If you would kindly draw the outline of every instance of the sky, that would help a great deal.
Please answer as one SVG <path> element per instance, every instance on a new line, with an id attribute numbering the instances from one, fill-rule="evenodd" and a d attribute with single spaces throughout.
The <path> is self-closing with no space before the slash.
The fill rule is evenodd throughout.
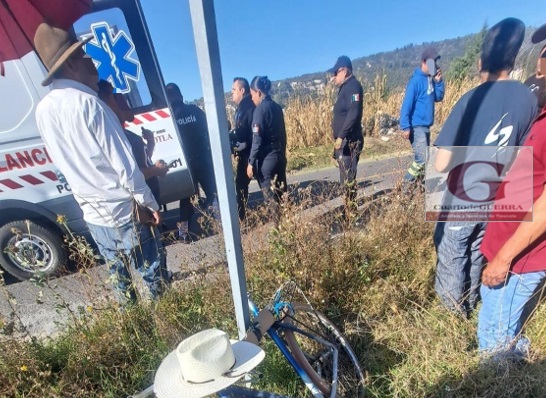
<path id="1" fill-rule="evenodd" d="M 272 81 L 331 68 L 340 54 L 355 58 L 390 50 L 412 43 L 418 44 L 452 38 L 478 32 L 486 22 L 490 26 L 507 17 L 519 17 L 526 25 L 537 27 L 546 22 L 546 9 L 543 1 L 533 0 L 466 0 L 437 2 L 402 0 L 215 0 L 215 7 L 224 89 L 229 92 L 233 76 L 246 77 L 249 81 L 256 75 L 267 75 Z M 202 97 L 201 81 L 197 59 L 188 0 L 140 0 L 165 81 L 178 83 L 187 101 Z"/>

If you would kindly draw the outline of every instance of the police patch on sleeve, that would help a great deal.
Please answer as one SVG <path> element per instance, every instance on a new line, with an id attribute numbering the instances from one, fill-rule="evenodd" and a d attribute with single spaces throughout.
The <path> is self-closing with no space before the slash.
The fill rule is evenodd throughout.
<path id="1" fill-rule="evenodd" d="M 260 133 L 260 129 L 259 124 L 255 123 L 252 126 L 252 131 L 254 134 L 258 134 Z"/>
<path id="2" fill-rule="evenodd" d="M 353 94 L 351 99 L 353 103 L 355 102 L 359 102 L 361 98 L 360 99 L 360 94 Z"/>

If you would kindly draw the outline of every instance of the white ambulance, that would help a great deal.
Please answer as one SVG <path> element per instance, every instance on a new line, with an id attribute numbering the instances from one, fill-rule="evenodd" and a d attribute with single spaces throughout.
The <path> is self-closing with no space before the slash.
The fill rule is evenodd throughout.
<path id="1" fill-rule="evenodd" d="M 38 103 L 48 92 L 50 88 L 40 86 L 46 72 L 36 53 L 29 53 L 21 59 L 3 63 L 4 72 L 0 79 L 0 235 L 0 267 L 18 279 L 30 279 L 37 271 L 52 276 L 66 265 L 69 256 L 63 238 L 68 232 L 57 220 L 58 216 L 64 216 L 71 233 L 87 235 L 87 228 L 80 209 L 70 192 L 70 188 L 51 160 L 37 130 L 35 119 L 35 110 Z M 138 0 L 94 0 L 94 11 L 84 16 L 74 24 L 75 33 L 81 38 L 93 36 L 84 49 L 94 59 L 100 78 L 110 81 L 118 91 L 123 93 L 137 116 L 126 128 L 140 135 L 143 127 L 154 132 L 156 144 L 152 160 L 162 159 L 173 166 L 165 177 L 161 179 L 161 203 L 168 203 L 193 195 L 195 188 L 185 158 L 179 134 L 165 97 L 164 83 L 143 14 Z"/>

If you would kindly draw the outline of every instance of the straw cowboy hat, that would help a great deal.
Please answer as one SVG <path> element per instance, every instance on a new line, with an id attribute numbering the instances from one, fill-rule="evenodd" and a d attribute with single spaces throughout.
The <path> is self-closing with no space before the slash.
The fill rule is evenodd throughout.
<path id="1" fill-rule="evenodd" d="M 260 363 L 266 354 L 258 345 L 244 341 L 230 340 L 226 333 L 217 329 L 208 329 L 191 336 L 180 343 L 178 347 L 163 360 L 156 374 L 154 382 L 154 392 L 158 398 L 200 398 L 217 392 L 233 384 Z"/>
<path id="2" fill-rule="evenodd" d="M 70 56 L 88 42 L 92 38 L 90 37 L 83 41 L 79 41 L 70 33 L 66 31 L 48 24 L 45 22 L 39 25 L 34 38 L 35 49 L 49 72 L 42 84 L 44 86 L 51 84 L 53 76 L 66 61 Z"/>

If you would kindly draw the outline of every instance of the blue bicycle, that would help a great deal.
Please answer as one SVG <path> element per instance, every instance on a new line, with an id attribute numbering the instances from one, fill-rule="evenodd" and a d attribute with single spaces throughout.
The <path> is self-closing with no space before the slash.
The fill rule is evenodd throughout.
<path id="1" fill-rule="evenodd" d="M 303 293 L 294 282 L 288 282 L 277 290 L 271 302 L 262 311 L 249 297 L 249 307 L 254 320 L 244 340 L 259 344 L 265 333 L 273 340 L 310 392 L 316 398 L 344 398 L 363 397 L 365 393 L 365 382 L 363 371 L 353 350 L 343 335 L 327 317 L 313 309 Z M 238 386 L 232 386 L 217 393 L 218 398 L 288 398 L 279 395 Z M 142 398 L 150 396 L 152 389 L 151 387 L 144 392 L 133 396 L 133 398 Z M 306 302 L 297 302 L 292 299 L 297 293 Z"/>
<path id="2" fill-rule="evenodd" d="M 363 397 L 365 392 L 365 381 L 362 369 L 355 353 L 343 335 L 327 317 L 314 309 L 309 303 L 304 294 L 294 282 L 290 281 L 277 290 L 271 302 L 261 311 L 249 297 L 249 307 L 254 321 L 245 339 L 258 343 L 264 332 L 272 339 L 314 397 Z M 275 395 L 258 395 L 269 393 L 257 392 L 253 396 L 249 391 L 242 395 L 229 394 L 230 388 L 218 394 L 224 397 L 279 397 Z M 293 301 L 297 294 L 304 302 Z"/>

